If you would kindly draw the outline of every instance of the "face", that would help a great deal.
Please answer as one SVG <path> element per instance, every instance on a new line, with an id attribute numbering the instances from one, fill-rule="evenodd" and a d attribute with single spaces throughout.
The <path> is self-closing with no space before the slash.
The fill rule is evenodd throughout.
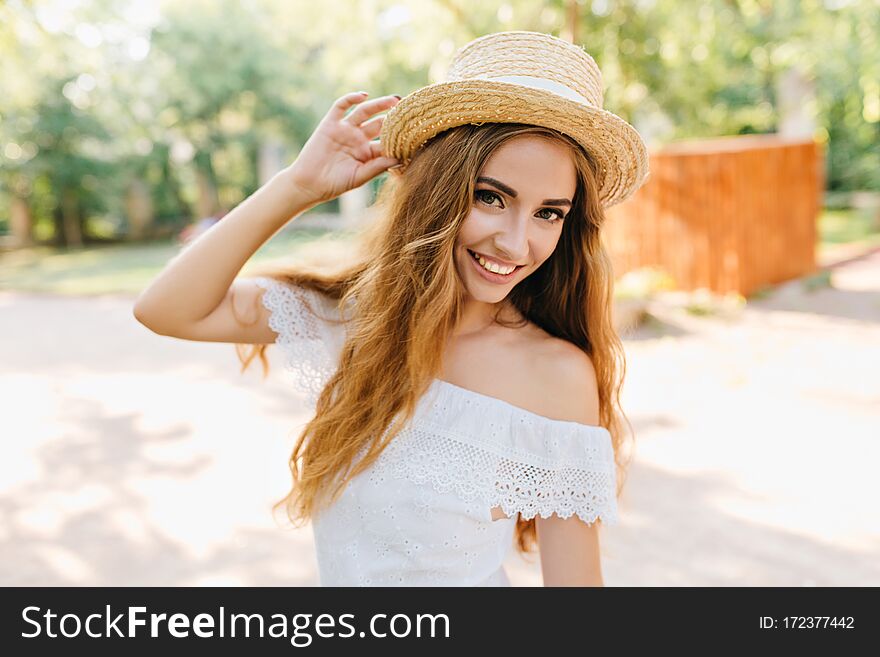
<path id="1" fill-rule="evenodd" d="M 576 172 L 568 147 L 533 135 L 523 135 L 511 139 L 495 150 L 478 177 L 471 211 L 462 224 L 455 244 L 455 259 L 456 267 L 470 297 L 486 303 L 495 303 L 504 299 L 513 287 L 536 270 L 553 252 L 557 244 L 576 189 Z"/>

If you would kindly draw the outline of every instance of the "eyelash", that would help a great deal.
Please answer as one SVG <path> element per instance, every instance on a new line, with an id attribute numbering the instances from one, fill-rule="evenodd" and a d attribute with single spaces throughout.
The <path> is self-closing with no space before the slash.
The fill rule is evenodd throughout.
<path id="1" fill-rule="evenodd" d="M 556 219 L 543 219 L 549 223 L 554 224 L 564 219 L 564 215 L 558 210 L 551 208 L 543 208 L 539 211 L 550 211 L 556 215 Z M 490 190 L 478 190 L 474 193 L 478 198 L 487 194 L 501 200 L 500 195 Z M 490 203 L 486 203 L 487 205 L 491 205 Z"/>

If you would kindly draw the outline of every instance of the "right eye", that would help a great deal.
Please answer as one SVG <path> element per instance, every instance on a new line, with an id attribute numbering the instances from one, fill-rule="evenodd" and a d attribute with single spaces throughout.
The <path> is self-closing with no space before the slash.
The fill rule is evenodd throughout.
<path id="1" fill-rule="evenodd" d="M 478 190 L 474 193 L 476 197 L 488 205 L 492 205 L 492 203 L 484 200 L 486 197 L 493 198 L 500 200 L 500 196 L 496 193 L 488 190 Z"/>

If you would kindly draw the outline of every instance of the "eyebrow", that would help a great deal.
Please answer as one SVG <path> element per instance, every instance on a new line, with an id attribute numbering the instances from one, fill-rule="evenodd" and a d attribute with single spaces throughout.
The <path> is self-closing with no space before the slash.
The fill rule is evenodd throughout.
<path id="1" fill-rule="evenodd" d="M 507 185 L 496 179 L 489 177 L 481 176 L 477 178 L 477 182 L 482 182 L 494 186 L 501 191 L 513 198 L 517 197 L 517 192 Z M 546 199 L 541 203 L 545 205 L 568 206 L 572 206 L 571 200 L 564 198 L 558 199 Z"/>

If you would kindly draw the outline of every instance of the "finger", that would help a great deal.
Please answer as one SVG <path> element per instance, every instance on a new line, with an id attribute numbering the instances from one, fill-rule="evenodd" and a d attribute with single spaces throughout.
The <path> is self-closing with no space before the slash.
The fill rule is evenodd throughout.
<path id="1" fill-rule="evenodd" d="M 368 139 L 373 139 L 380 134 L 382 125 L 385 118 L 385 114 L 365 122 L 360 126 L 363 132 Z"/>
<path id="2" fill-rule="evenodd" d="M 335 120 L 340 120 L 345 116 L 345 112 L 351 107 L 367 98 L 366 93 L 357 92 L 353 92 L 344 95 L 336 99 L 332 105 L 328 113 L 328 117 Z"/>
<path id="3" fill-rule="evenodd" d="M 389 159 L 396 160 L 392 163 L 396 165 L 397 161 L 395 158 L 388 156 L 383 147 L 382 143 L 378 140 L 374 140 L 369 142 L 371 158 L 381 158 L 386 157 Z"/>
<path id="4" fill-rule="evenodd" d="M 391 108 L 399 102 L 396 96 L 392 95 L 370 100 L 361 104 L 344 119 L 354 126 L 359 126 L 366 120 L 378 112 L 384 111 Z"/>
<path id="5" fill-rule="evenodd" d="M 362 185 L 398 162 L 397 158 L 392 158 L 381 156 L 365 162 L 358 170 L 355 183 L 357 187 Z"/>

